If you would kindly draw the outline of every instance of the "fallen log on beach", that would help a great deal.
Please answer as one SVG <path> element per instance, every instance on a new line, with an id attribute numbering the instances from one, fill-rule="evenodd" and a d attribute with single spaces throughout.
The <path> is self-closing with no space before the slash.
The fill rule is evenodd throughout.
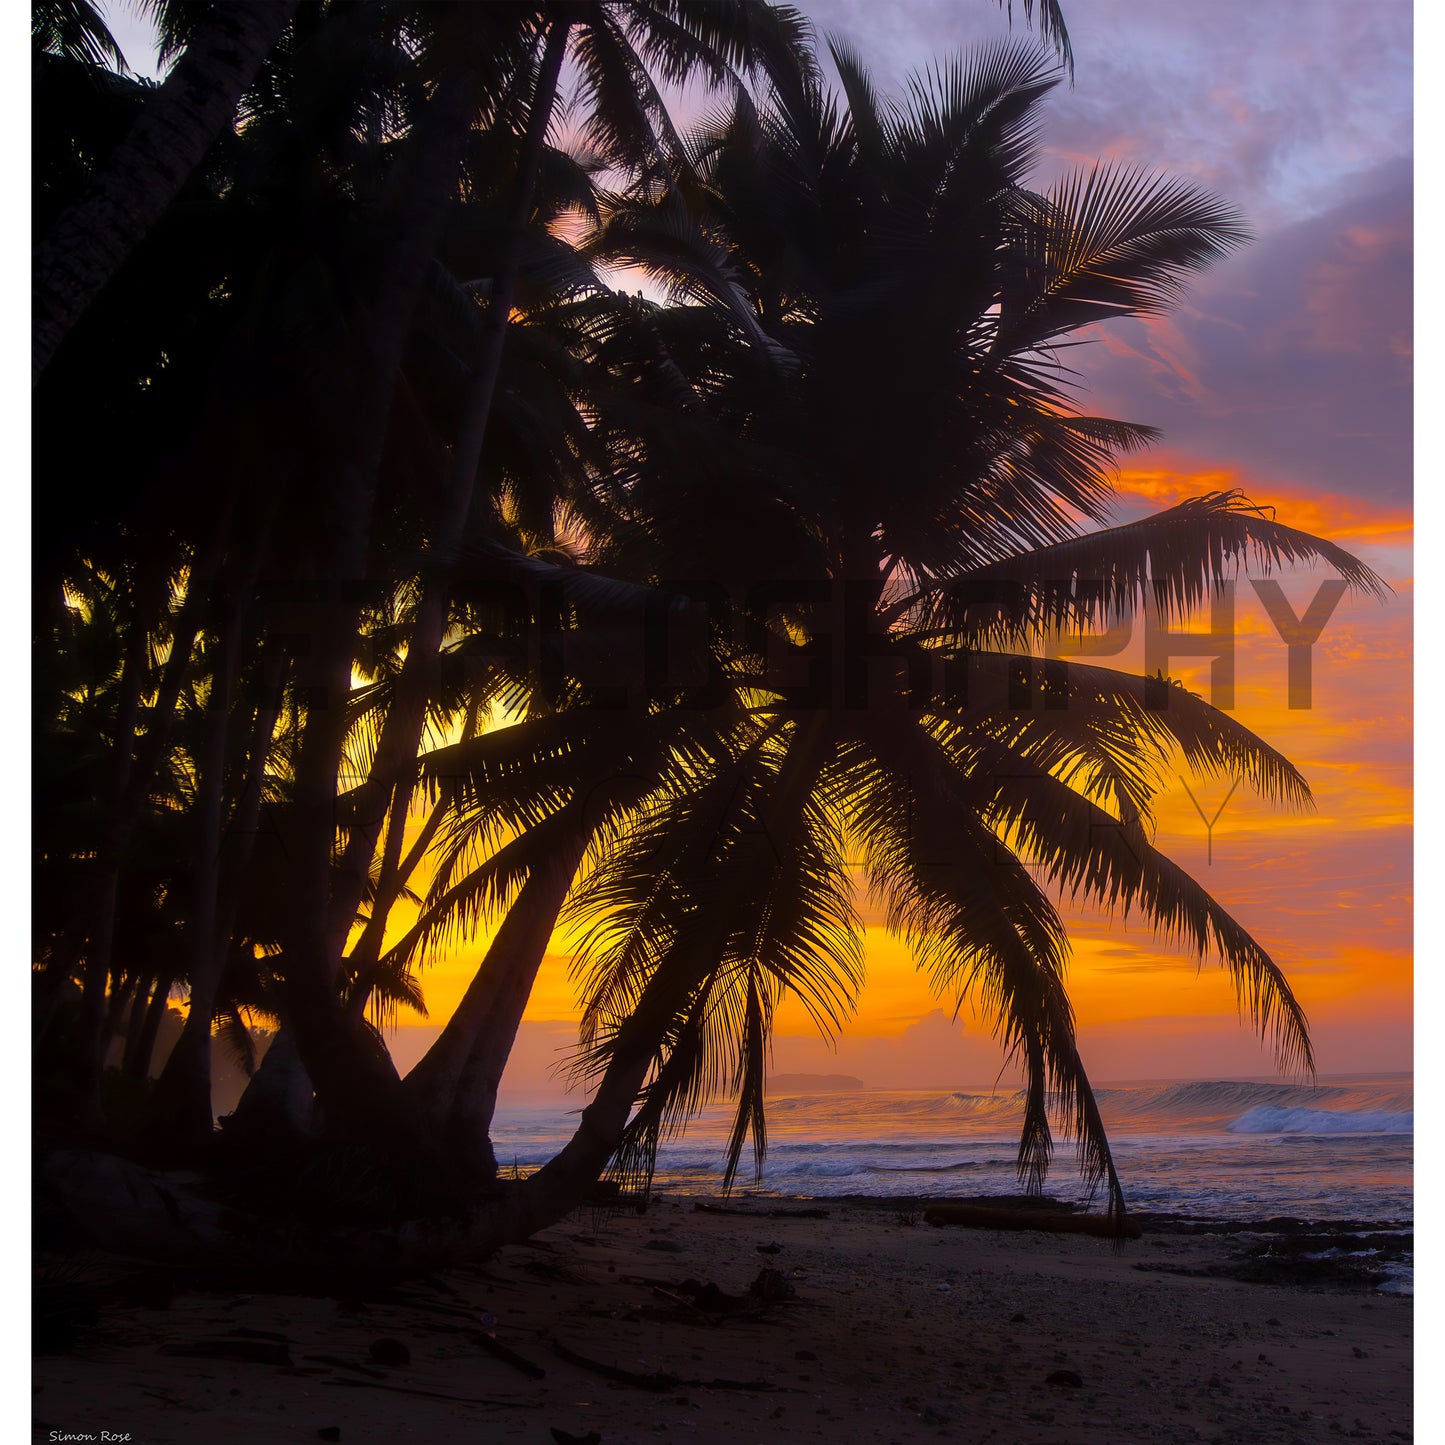
<path id="1" fill-rule="evenodd" d="M 777 1208 L 765 1210 L 758 1210 L 747 1208 L 735 1208 L 698 1201 L 693 1203 L 693 1211 L 712 1214 L 746 1217 L 817 1219 L 828 1219 L 832 1213 L 829 1209 L 818 1207 L 788 1208 Z"/>
<path id="2" fill-rule="evenodd" d="M 1108 1238 L 1139 1238 L 1143 1234 L 1140 1226 L 1131 1219 L 1114 1220 L 1102 1215 L 1056 1211 L 995 1208 L 960 1204 L 937 1204 L 924 1209 L 923 1217 L 925 1224 L 1005 1230 L 1078 1233 Z"/>

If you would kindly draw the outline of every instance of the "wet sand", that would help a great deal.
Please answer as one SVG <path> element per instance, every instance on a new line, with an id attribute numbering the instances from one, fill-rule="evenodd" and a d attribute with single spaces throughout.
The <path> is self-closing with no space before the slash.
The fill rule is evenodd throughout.
<path id="1" fill-rule="evenodd" d="M 1365 1289 L 1285 1286 L 1183 1273 L 1238 1258 L 1238 1237 L 1147 1233 L 1117 1254 L 1109 1241 L 1088 1236 L 927 1226 L 914 1211 L 821 1200 L 827 1219 L 767 1216 L 786 1201 L 752 1200 L 745 1214 L 695 1212 L 692 1200 L 661 1199 L 644 1215 L 578 1216 L 486 1262 L 355 1299 L 214 1292 L 175 1282 L 106 1290 L 124 1268 L 99 1257 L 66 1260 L 71 1276 L 99 1287 L 101 1307 L 65 1351 L 37 1358 L 32 1389 L 34 1439 L 130 1438 L 137 1445 L 335 1440 L 365 1445 L 400 1441 L 685 1441 L 716 1445 L 793 1441 L 993 1442 L 997 1445 L 1193 1445 L 1285 1445 L 1285 1441 L 1411 1440 L 1412 1300 Z"/>

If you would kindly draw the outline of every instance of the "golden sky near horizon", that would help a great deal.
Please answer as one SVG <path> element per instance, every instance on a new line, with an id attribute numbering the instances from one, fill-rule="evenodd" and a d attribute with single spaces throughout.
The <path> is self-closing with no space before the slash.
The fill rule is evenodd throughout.
<path id="1" fill-rule="evenodd" d="M 1162 443 L 1128 460 L 1119 478 L 1121 520 L 1234 486 L 1289 525 L 1329 538 L 1362 557 L 1395 588 L 1387 603 L 1347 596 L 1314 646 L 1312 707 L 1288 708 L 1286 649 L 1249 585 L 1237 589 L 1237 718 L 1298 765 L 1315 792 L 1313 812 L 1284 814 L 1237 790 L 1214 826 L 1211 862 L 1205 827 L 1182 784 L 1157 800 L 1158 845 L 1206 886 L 1283 966 L 1310 1017 L 1321 1072 L 1412 1067 L 1412 287 L 1411 24 L 1409 6 L 1316 6 L 1305 28 L 1291 9 L 1224 0 L 1209 10 L 1100 0 L 1069 12 L 1077 75 L 1048 98 L 1041 173 L 1105 158 L 1192 178 L 1241 208 L 1254 235 L 1250 245 L 1191 281 L 1173 313 L 1098 328 L 1097 344 L 1075 353 L 1084 410 L 1162 427 Z M 1158 943 L 1142 923 L 1066 906 L 1073 944 L 1071 983 L 1084 1059 L 1094 1079 L 1268 1074 L 1273 1061 L 1238 1018 L 1227 976 Z M 874 1085 L 985 1082 L 999 1069 L 998 1048 L 967 1014 L 955 1028 L 898 942 L 869 927 L 867 990 L 836 1053 L 821 1044 L 796 1008 L 778 1017 L 777 1068 L 854 1072 Z M 808 0 L 803 7 L 823 30 L 837 29 L 866 56 L 882 89 L 896 93 L 906 71 L 1002 30 L 992 5 L 867 7 L 854 0 Z M 564 939 L 556 939 L 534 996 L 517 1063 L 525 1075 L 564 1043 L 573 1013 Z M 432 968 L 424 979 L 434 1019 L 444 1018 L 481 954 L 481 943 Z M 1323 570 L 1280 578 L 1298 616 L 1326 574 Z M 1209 664 L 1179 657 L 1168 670 L 1207 696 Z M 1195 785 L 1197 803 L 1212 815 L 1229 787 L 1219 779 Z M 1109 665 L 1142 667 L 1139 641 Z"/>
<path id="2" fill-rule="evenodd" d="M 1289 708 L 1286 647 L 1247 582 L 1236 588 L 1236 718 L 1296 763 L 1314 790 L 1315 809 L 1290 813 L 1259 799 L 1227 779 L 1186 779 L 1158 798 L 1156 844 L 1210 890 L 1282 965 L 1311 1020 L 1321 1072 L 1409 1067 L 1411 987 L 1411 583 L 1407 575 L 1409 522 L 1398 510 L 1355 502 L 1332 521 L 1326 504 L 1276 494 L 1280 521 L 1308 527 L 1367 557 L 1396 589 L 1388 602 L 1347 594 L 1314 645 L 1311 707 Z M 1240 1018 L 1226 971 L 1154 937 L 1144 919 L 1113 917 L 1064 899 L 1072 943 L 1070 983 L 1085 1058 L 1095 1078 L 1160 1077 L 1176 1072 L 1268 1073 L 1273 1059 Z M 951 1014 L 956 1000 L 934 998 L 903 944 L 866 908 L 868 978 L 858 1008 L 834 1054 L 822 1046 L 801 1005 L 785 1004 L 776 1019 L 775 1065 L 872 1073 L 869 1083 L 959 1081 L 958 1067 L 971 1067 L 970 1080 L 994 1074 L 1000 1060 L 984 1026 L 966 1006 L 955 1028 L 935 1014 Z M 577 1018 L 566 936 L 557 936 L 526 1014 L 534 1025 L 566 1026 Z M 1121 475 L 1121 491 L 1155 509 L 1241 479 L 1214 471 L 1187 475 L 1152 469 Z M 428 969 L 423 980 L 433 1023 L 446 1018 L 486 948 L 484 936 Z M 1319 569 L 1279 574 L 1286 596 L 1299 616 L 1328 573 Z M 1208 698 L 1210 661 L 1180 656 L 1170 662 L 1170 673 Z M 1136 635 L 1126 651 L 1102 664 L 1142 672 L 1142 641 Z M 1182 630 L 1206 630 L 1207 609 Z M 1201 810 L 1213 821 L 1212 859 Z M 566 1029 L 545 1029 L 549 1050 Z"/>

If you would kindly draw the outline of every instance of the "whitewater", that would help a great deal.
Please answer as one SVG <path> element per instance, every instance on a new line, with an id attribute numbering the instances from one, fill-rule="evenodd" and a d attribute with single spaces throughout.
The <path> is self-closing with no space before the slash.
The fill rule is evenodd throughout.
<path id="1" fill-rule="evenodd" d="M 1222 1220 L 1259 1220 L 1285 1215 L 1314 1222 L 1356 1220 L 1407 1227 L 1412 1219 L 1413 1083 L 1409 1073 L 1324 1078 L 1314 1086 L 1262 1080 L 1168 1081 L 1101 1087 L 1096 1092 L 1130 1209 Z M 924 1091 L 853 1091 L 769 1096 L 768 1145 L 760 1177 L 746 1155 L 737 1187 L 780 1196 L 979 1197 L 1021 1193 L 1014 1166 L 1024 1097 L 1010 1088 Z M 720 1187 L 731 1118 L 726 1108 L 710 1108 L 660 1150 L 655 1188 L 676 1194 L 716 1194 Z M 499 1165 L 526 1173 L 551 1157 L 575 1128 L 577 1106 L 504 1101 L 493 1131 Z M 1077 1177 L 1072 1145 L 1060 1127 L 1046 1192 L 1055 1199 L 1083 1203 L 1088 1197 Z"/>

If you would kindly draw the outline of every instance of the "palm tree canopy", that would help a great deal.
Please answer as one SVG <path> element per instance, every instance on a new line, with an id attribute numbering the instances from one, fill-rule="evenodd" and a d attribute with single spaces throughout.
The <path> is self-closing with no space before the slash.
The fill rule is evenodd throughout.
<path id="1" fill-rule="evenodd" d="M 708 1097 L 738 1094 L 728 1178 L 748 1134 L 764 1144 L 761 1082 L 773 1007 L 785 988 L 800 994 L 825 1032 L 841 1023 L 862 978 L 853 879 L 841 858 L 861 855 L 864 884 L 943 998 L 979 1005 L 1029 1079 L 1019 1172 L 1038 1188 L 1052 1152 L 1049 1111 L 1058 1108 L 1081 1141 L 1083 1174 L 1122 1212 L 1123 1197 L 1078 1050 L 1065 983 L 1068 937 L 1049 890 L 1129 913 L 1228 968 L 1244 1006 L 1286 1067 L 1313 1068 L 1304 1016 L 1276 962 L 1221 906 L 1149 842 L 1150 805 L 1180 754 L 1199 772 L 1238 774 L 1275 802 L 1308 807 L 1306 782 L 1280 754 L 1181 688 L 1160 707 L 1142 678 L 1029 656 L 1051 628 L 1094 629 L 1144 601 L 1177 617 L 1242 567 L 1323 561 L 1359 590 L 1382 595 L 1380 579 L 1341 549 L 1279 524 L 1235 494 L 1208 496 L 1142 522 L 1106 529 L 1116 458 L 1153 440 L 1150 429 L 1079 414 L 1063 353 L 1099 322 L 1166 309 L 1190 274 L 1246 239 L 1239 215 L 1190 183 L 1102 165 L 1079 170 L 1043 194 L 1028 187 L 1045 98 L 1060 74 L 1033 45 L 1000 43 L 912 78 L 901 98 L 880 98 L 856 55 L 832 42 L 842 94 L 801 66 L 714 115 L 686 140 L 698 190 L 613 195 L 590 253 L 651 271 L 672 299 L 609 344 L 630 388 L 598 399 L 599 418 L 633 437 L 623 470 L 606 479 L 617 520 L 595 537 L 595 565 L 653 579 L 694 578 L 727 584 L 738 616 L 721 664 L 751 711 L 733 749 L 687 778 L 684 794 L 658 792 L 643 823 L 600 860 L 573 904 L 590 929 L 578 963 L 585 999 L 583 1072 L 602 1069 L 654 980 L 674 978 L 675 1011 L 618 1167 L 625 1178 L 645 1177 L 658 1141 Z M 711 791 L 733 800 L 734 813 L 709 817 Z"/>

